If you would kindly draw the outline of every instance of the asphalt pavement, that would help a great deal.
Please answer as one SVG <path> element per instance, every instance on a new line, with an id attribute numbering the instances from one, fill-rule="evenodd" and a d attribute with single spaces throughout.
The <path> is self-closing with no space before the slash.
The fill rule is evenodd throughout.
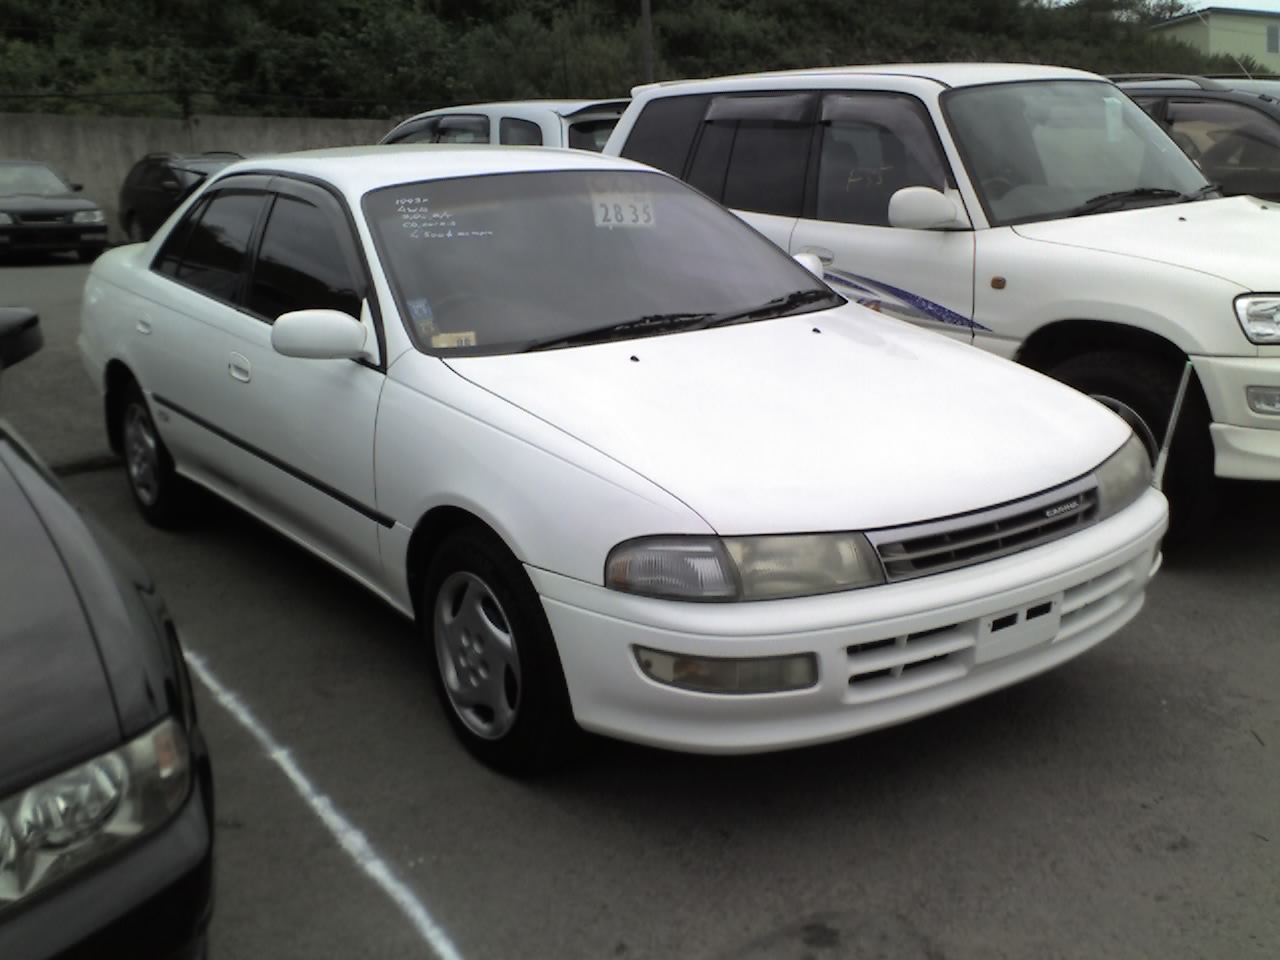
<path id="1" fill-rule="evenodd" d="M 474 764 L 452 738 L 428 683 L 423 645 L 413 626 L 312 556 L 231 508 L 211 502 L 199 524 L 180 535 L 155 531 L 140 521 L 119 467 L 104 466 L 100 409 L 73 349 L 84 266 L 29 263 L 0 267 L 0 303 L 39 308 L 49 347 L 0 382 L 0 410 L 50 462 L 65 468 L 67 493 L 132 548 L 159 581 L 186 643 L 218 688 L 201 690 L 201 715 L 213 752 L 218 808 L 218 902 L 212 937 L 216 960 L 351 958 L 718 960 L 968 960 L 1087 958 L 1272 960 L 1280 955 L 1280 647 L 1274 570 L 1280 545 L 1280 486 L 1233 485 L 1213 536 L 1167 562 L 1138 621 L 1082 658 L 1036 680 L 928 719 L 835 745 L 761 757 L 703 758 L 600 742 L 579 769 L 531 784 L 508 781 Z"/>

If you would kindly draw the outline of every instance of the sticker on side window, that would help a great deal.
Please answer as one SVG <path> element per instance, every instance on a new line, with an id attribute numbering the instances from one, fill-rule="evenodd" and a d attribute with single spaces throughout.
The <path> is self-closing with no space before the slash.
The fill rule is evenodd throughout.
<path id="1" fill-rule="evenodd" d="M 433 348 L 444 349 L 475 346 L 477 342 L 475 331 L 465 331 L 463 332 L 440 333 L 432 336 L 430 341 Z"/>
<path id="2" fill-rule="evenodd" d="M 599 228 L 632 227 L 655 227 L 655 213 L 651 195 L 647 193 L 593 192 L 590 196 L 593 208 L 594 225 Z"/>

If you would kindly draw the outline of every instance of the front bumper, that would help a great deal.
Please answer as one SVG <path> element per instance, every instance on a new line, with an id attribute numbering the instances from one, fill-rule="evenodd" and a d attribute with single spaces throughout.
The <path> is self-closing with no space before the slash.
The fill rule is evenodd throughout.
<path id="1" fill-rule="evenodd" d="M 204 960 L 207 954 L 207 930 L 213 907 L 213 790 L 207 752 L 197 734 L 192 740 L 195 777 L 188 803 L 164 826 L 96 868 L 91 867 L 44 892 L 31 903 L 20 905 L 0 916 L 0 956 L 6 960 L 102 960 L 127 957 L 137 960 Z"/>
<path id="2" fill-rule="evenodd" d="M 1045 546 L 949 573 L 847 593 L 792 600 L 723 604 L 678 603 L 631 596 L 528 567 L 555 635 L 576 718 L 586 730 L 670 749 L 708 753 L 762 752 L 836 740 L 928 714 L 1025 679 L 1079 655 L 1127 624 L 1143 606 L 1145 585 L 1160 564 L 1159 544 L 1168 523 L 1164 495 L 1151 489 L 1131 507 L 1104 522 Z M 653 682 L 641 672 L 632 653 L 635 646 L 703 657 L 748 657 L 815 653 L 819 663 L 818 686 L 789 693 L 726 695 L 694 693 Z M 993 628 L 1014 613 L 1013 626 Z"/>
<path id="3" fill-rule="evenodd" d="M 1255 413 L 1248 405 L 1246 389 L 1250 386 L 1280 387 L 1280 357 L 1193 357 L 1194 366 L 1205 393 L 1213 421 L 1210 428 L 1215 450 L 1215 473 L 1218 477 L 1251 480 L 1280 480 L 1280 417 Z"/>
<path id="4" fill-rule="evenodd" d="M 88 249 L 101 250 L 107 245 L 107 224 L 45 224 L 29 225 L 7 225 L 0 228 L 0 254 L 7 252 L 55 252 Z"/>

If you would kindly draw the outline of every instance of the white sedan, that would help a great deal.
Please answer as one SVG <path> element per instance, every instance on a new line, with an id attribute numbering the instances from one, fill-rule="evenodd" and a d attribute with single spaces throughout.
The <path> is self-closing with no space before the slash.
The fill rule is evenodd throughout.
<path id="1" fill-rule="evenodd" d="M 735 217 L 674 178 L 628 161 L 544 148 L 386 147 L 306 153 L 237 163 L 213 178 L 146 244 L 115 249 L 97 261 L 86 284 L 80 350 L 105 402 L 111 445 L 124 454 L 133 494 L 148 521 L 174 525 L 190 510 L 192 483 L 226 498 L 322 557 L 422 625 L 445 714 L 470 751 L 500 770 L 529 773 L 561 760 L 581 729 L 674 749 L 718 753 L 761 751 L 827 741 L 919 716 L 1019 681 L 1077 656 L 1126 624 L 1140 610 L 1168 517 L 1142 445 L 1121 420 L 1087 397 L 1023 368 L 849 303 Z"/>

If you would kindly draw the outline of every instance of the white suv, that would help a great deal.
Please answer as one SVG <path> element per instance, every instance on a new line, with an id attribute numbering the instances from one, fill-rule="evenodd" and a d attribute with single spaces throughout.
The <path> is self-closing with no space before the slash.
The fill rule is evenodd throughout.
<path id="1" fill-rule="evenodd" d="M 604 151 L 645 162 L 682 177 L 732 209 L 785 250 L 819 256 L 829 283 L 859 302 L 1032 366 L 1096 396 L 1129 420 L 1152 449 L 1162 440 L 1182 372 L 1189 358 L 1195 371 L 1170 459 L 1168 484 L 1176 525 L 1203 518 L 1212 502 L 1213 476 L 1280 480 L 1280 208 L 1247 196 L 1223 199 L 1162 129 L 1111 82 L 1092 74 L 1063 68 L 1007 64 L 943 64 L 835 68 L 640 86 Z M 965 404 L 964 396 L 939 396 L 938 405 Z"/>

